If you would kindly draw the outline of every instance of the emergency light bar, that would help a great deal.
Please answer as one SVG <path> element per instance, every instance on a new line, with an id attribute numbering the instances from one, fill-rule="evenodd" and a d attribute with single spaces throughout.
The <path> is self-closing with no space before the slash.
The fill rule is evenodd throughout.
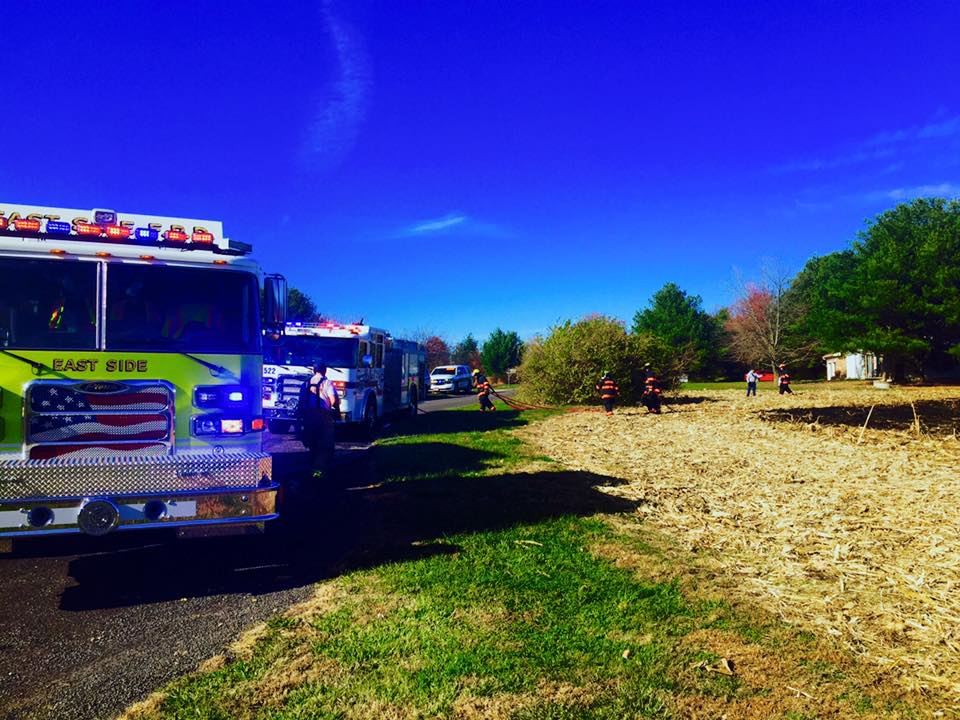
<path id="1" fill-rule="evenodd" d="M 50 237 L 60 240 L 89 241 L 114 244 L 119 243 L 142 246 L 174 247 L 183 250 L 197 250 L 229 255 L 247 255 L 253 250 L 249 244 L 233 242 L 223 236 L 222 222 L 120 213 L 112 210 L 96 209 L 91 211 L 7 204 L 0 203 L 0 237 L 17 237 L 43 239 Z"/>

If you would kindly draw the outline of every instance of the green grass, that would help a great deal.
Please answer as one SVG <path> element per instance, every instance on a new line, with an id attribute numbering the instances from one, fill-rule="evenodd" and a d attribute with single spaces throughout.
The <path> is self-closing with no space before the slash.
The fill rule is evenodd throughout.
<path id="1" fill-rule="evenodd" d="M 612 526 L 601 515 L 625 506 L 594 488 L 606 479 L 561 469 L 532 454 L 512 431 L 544 417 L 544 412 L 520 413 L 503 409 L 495 413 L 452 411 L 421 416 L 394 427 L 394 434 L 378 442 L 372 456 L 400 536 L 425 551 L 419 558 L 350 573 L 319 585 L 317 604 L 271 619 L 253 648 L 209 672 L 199 672 L 170 684 L 159 704 L 131 717 L 197 720 L 416 717 L 499 717 L 523 720 L 555 720 L 683 717 L 683 701 L 705 708 L 704 717 L 721 716 L 727 704 L 762 699 L 788 682 L 832 695 L 858 713 L 870 713 L 872 698 L 858 686 L 848 686 L 845 671 L 821 658 L 816 643 L 773 619 L 740 612 L 724 601 L 690 593 L 675 578 L 637 567 L 672 568 L 678 560 L 651 537 Z M 714 633 L 736 647 L 755 648 L 793 662 L 788 679 L 774 677 L 758 686 L 702 668 L 721 659 L 694 639 L 693 632 Z M 817 717 L 817 705 L 791 700 L 781 717 Z M 609 561 L 611 548 L 631 561 L 623 565 Z"/>
<path id="2" fill-rule="evenodd" d="M 474 405 L 441 412 L 434 412 L 405 419 L 392 427 L 390 435 L 379 440 L 375 454 L 377 463 L 386 481 L 404 481 L 432 478 L 473 477 L 488 473 L 497 468 L 505 468 L 521 462 L 539 459 L 524 451 L 522 441 L 510 432 L 555 413 L 551 410 L 515 411 L 496 400 L 497 411 L 482 413 Z"/>

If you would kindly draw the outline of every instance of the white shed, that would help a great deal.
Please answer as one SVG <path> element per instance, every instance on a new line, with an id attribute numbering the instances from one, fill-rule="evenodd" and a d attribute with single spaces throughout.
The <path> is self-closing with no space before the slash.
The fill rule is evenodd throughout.
<path id="1" fill-rule="evenodd" d="M 826 380 L 841 379 L 872 379 L 878 377 L 878 358 L 874 353 L 864 352 L 856 353 L 834 353 L 822 356 L 826 364 Z"/>

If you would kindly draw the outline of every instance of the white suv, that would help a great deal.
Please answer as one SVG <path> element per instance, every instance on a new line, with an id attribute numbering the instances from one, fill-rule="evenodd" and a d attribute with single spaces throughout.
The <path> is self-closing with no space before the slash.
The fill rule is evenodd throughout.
<path id="1" fill-rule="evenodd" d="M 470 367 L 462 365 L 440 366 L 433 369 L 430 375 L 430 392 L 470 392 L 472 385 L 472 377 Z"/>

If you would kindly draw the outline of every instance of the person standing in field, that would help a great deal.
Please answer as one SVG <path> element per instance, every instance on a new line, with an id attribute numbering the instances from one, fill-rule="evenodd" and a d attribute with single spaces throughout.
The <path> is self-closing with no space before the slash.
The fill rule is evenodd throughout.
<path id="1" fill-rule="evenodd" d="M 757 383 L 761 376 L 751 367 L 745 377 L 747 384 L 746 396 L 750 398 L 751 394 L 756 397 L 757 387 Z"/>
<path id="2" fill-rule="evenodd" d="M 596 386 L 597 391 L 600 395 L 607 416 L 612 416 L 615 403 L 619 395 L 619 387 L 609 372 L 605 372 Z"/>
<path id="3" fill-rule="evenodd" d="M 779 392 L 780 395 L 787 394 L 793 394 L 790 385 L 791 379 L 785 364 L 781 363 L 779 366 L 778 382 Z"/>
<path id="4" fill-rule="evenodd" d="M 484 374 L 478 369 L 474 369 L 473 374 L 474 386 L 478 393 L 478 399 L 481 411 L 486 412 L 487 410 L 494 411 L 497 410 L 489 396 L 494 392 L 492 386 Z"/>

